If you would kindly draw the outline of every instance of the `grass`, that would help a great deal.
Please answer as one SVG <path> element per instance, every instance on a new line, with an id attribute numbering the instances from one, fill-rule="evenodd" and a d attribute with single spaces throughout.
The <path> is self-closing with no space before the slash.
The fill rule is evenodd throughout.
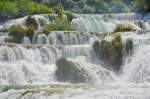
<path id="1" fill-rule="evenodd" d="M 70 26 L 70 25 L 67 20 L 61 19 L 63 20 L 55 19 L 56 20 L 52 23 L 45 25 L 43 29 L 43 33 L 49 33 L 51 31 L 73 31 L 73 30 Z"/>

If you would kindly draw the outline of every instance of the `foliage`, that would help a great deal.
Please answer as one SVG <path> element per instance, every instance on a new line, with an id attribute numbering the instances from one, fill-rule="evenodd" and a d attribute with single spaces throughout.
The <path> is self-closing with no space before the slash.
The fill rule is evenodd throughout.
<path id="1" fill-rule="evenodd" d="M 126 13 L 130 12 L 130 10 L 128 6 L 123 2 L 119 0 L 114 0 L 116 1 L 112 1 L 113 5 L 111 9 L 111 11 L 117 13 L 118 12 L 122 12 Z"/>
<path id="2" fill-rule="evenodd" d="M 61 17 L 62 15 L 63 14 L 58 12 L 63 12 L 64 14 L 64 10 L 66 11 L 70 11 L 74 13 L 123 13 L 135 11 L 140 11 L 145 12 L 150 11 L 150 0 L 0 0 L 0 18 L 2 19 L 6 19 L 20 17 L 28 15 L 37 14 L 50 14 L 54 12 L 60 14 L 59 16 Z"/>
<path id="3" fill-rule="evenodd" d="M 133 0 L 132 3 L 134 7 L 137 11 L 140 11 L 142 12 L 145 11 L 143 12 L 150 11 L 150 0 Z"/>
<path id="4" fill-rule="evenodd" d="M 6 19 L 16 17 L 16 16 L 18 12 L 18 11 L 15 4 L 10 2 L 8 2 L 0 1 L 0 19 Z"/>
<path id="5" fill-rule="evenodd" d="M 39 4 L 36 3 L 31 0 L 0 0 L 0 10 L 1 8 L 0 13 L 0 18 L 3 19 L 8 19 L 13 18 L 20 17 L 28 15 L 37 14 L 46 14 L 44 13 L 48 14 L 51 14 L 53 12 L 52 9 L 47 7 L 47 6 Z"/>
<path id="6" fill-rule="evenodd" d="M 73 30 L 70 26 L 68 22 L 69 21 L 63 20 L 65 19 L 62 20 L 56 19 L 55 22 L 48 24 L 44 26 L 43 31 L 45 33 L 49 33 L 51 31 L 72 31 Z"/>
<path id="7" fill-rule="evenodd" d="M 120 23 L 122 24 L 117 24 L 115 29 L 114 32 L 118 32 L 131 31 L 135 31 L 135 29 L 133 25 L 126 23 Z"/>

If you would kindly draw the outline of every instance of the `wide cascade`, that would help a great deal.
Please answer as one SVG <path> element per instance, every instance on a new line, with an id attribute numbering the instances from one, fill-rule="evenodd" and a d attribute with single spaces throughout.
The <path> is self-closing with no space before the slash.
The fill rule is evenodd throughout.
<path id="1" fill-rule="evenodd" d="M 41 24 L 41 20 L 45 23 L 51 23 L 53 15 L 32 15 L 36 20 L 38 24 L 37 30 L 34 34 L 33 37 L 27 36 L 22 37 L 19 41 L 15 42 L 10 38 L 9 31 L 0 32 L 0 99 L 150 99 L 150 61 L 149 63 L 150 55 L 150 33 L 150 14 L 143 15 L 132 13 L 127 14 L 123 13 L 124 14 L 101 14 L 97 15 L 89 14 L 90 15 L 82 14 L 75 14 L 74 17 L 70 23 L 70 26 L 76 31 L 52 31 L 49 33 L 44 33 Z M 26 17 L 23 18 L 9 20 L 5 23 L 1 24 L 0 29 L 6 29 L 10 27 L 15 24 L 20 24 L 21 26 L 25 26 Z M 133 28 L 131 31 L 117 31 L 115 30 L 118 25 L 123 24 L 128 25 Z"/>

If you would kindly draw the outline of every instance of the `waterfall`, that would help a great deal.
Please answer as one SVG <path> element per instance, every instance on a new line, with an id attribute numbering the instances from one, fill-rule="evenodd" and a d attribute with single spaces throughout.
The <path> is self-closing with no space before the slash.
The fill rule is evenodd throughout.
<path id="1" fill-rule="evenodd" d="M 76 14 L 76 18 L 72 20 L 71 25 L 75 30 L 79 31 L 96 32 L 113 32 L 117 24 L 122 23 L 127 23 L 125 22 L 129 23 L 132 22 L 134 26 L 138 31 L 140 28 L 144 29 L 148 29 L 149 31 L 149 24 L 150 26 L 149 21 L 150 19 L 149 14 L 148 14 L 144 16 L 136 13 L 132 13 L 126 14 L 128 13 L 123 13 L 121 14 L 105 14 L 97 15 L 99 14 L 95 15 L 89 14 L 88 15 L 84 14 Z M 136 21 L 142 21 L 142 26 L 139 26 L 137 23 L 136 25 Z"/>
<path id="2" fill-rule="evenodd" d="M 98 15 L 90 14 L 73 14 L 75 16 L 70 24 L 76 31 L 52 31 L 47 34 L 42 33 L 43 23 L 50 23 L 53 19 L 53 15 L 46 14 L 44 15 L 35 15 L 31 16 L 34 17 L 38 23 L 38 29 L 32 38 L 32 40 L 25 36 L 21 41 L 21 44 L 6 42 L 9 37 L 8 33 L 4 32 L 0 33 L 0 99 L 61 99 L 126 99 L 150 99 L 150 61 L 149 63 L 150 56 L 150 36 L 149 32 L 150 28 L 150 15 L 148 14 L 143 15 L 135 13 L 123 13 L 121 14 L 96 14 Z M 98 55 L 94 49 L 93 44 L 97 41 L 101 42 L 103 40 L 110 42 L 115 35 L 113 32 L 117 24 L 121 23 L 128 23 L 135 27 L 135 31 L 119 32 L 122 41 L 121 46 L 123 46 L 127 39 L 131 39 L 133 43 L 133 49 L 132 53 L 127 53 L 124 46 L 122 53 L 122 60 L 121 68 L 116 71 L 109 69 L 109 65 L 105 64 L 103 60 L 98 57 Z M 86 76 L 90 76 L 92 84 L 90 82 L 83 84 L 84 86 L 76 84 L 72 84 L 71 82 L 61 82 L 57 80 L 56 73 L 57 68 L 56 61 L 62 57 L 65 58 L 69 61 L 71 65 L 75 64 L 80 67 L 83 73 L 87 73 Z M 16 23 L 20 24 L 25 27 L 25 20 L 27 17 L 22 18 L 10 20 L 1 25 L 8 27 Z M 111 54 L 116 55 L 112 50 Z M 70 69 L 67 67 L 66 72 Z M 51 87 L 52 89 L 52 94 L 51 91 Z"/>
<path id="3" fill-rule="evenodd" d="M 55 78 L 53 77 L 56 67 L 54 64 L 57 58 L 57 54 L 58 54 L 55 48 L 51 47 L 50 48 L 46 47 L 37 48 L 29 49 L 26 48 L 21 46 L 11 47 L 13 48 L 5 46 L 0 48 L 0 66 L 1 70 L 0 71 L 0 81 L 1 85 L 6 84 L 17 84 L 21 85 L 23 84 L 46 83 L 53 82 Z"/>

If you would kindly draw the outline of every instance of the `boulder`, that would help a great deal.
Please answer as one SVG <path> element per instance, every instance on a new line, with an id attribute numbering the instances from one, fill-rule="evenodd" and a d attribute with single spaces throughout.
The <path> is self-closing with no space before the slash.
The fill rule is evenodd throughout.
<path id="1" fill-rule="evenodd" d="M 88 71 L 86 71 L 82 68 L 81 68 L 79 64 L 75 63 L 74 62 L 62 57 L 63 58 L 58 59 L 56 62 L 57 69 L 56 72 L 56 77 L 58 81 L 66 82 L 77 83 L 84 83 L 88 82 L 88 81 L 90 78 L 87 72 Z"/>

